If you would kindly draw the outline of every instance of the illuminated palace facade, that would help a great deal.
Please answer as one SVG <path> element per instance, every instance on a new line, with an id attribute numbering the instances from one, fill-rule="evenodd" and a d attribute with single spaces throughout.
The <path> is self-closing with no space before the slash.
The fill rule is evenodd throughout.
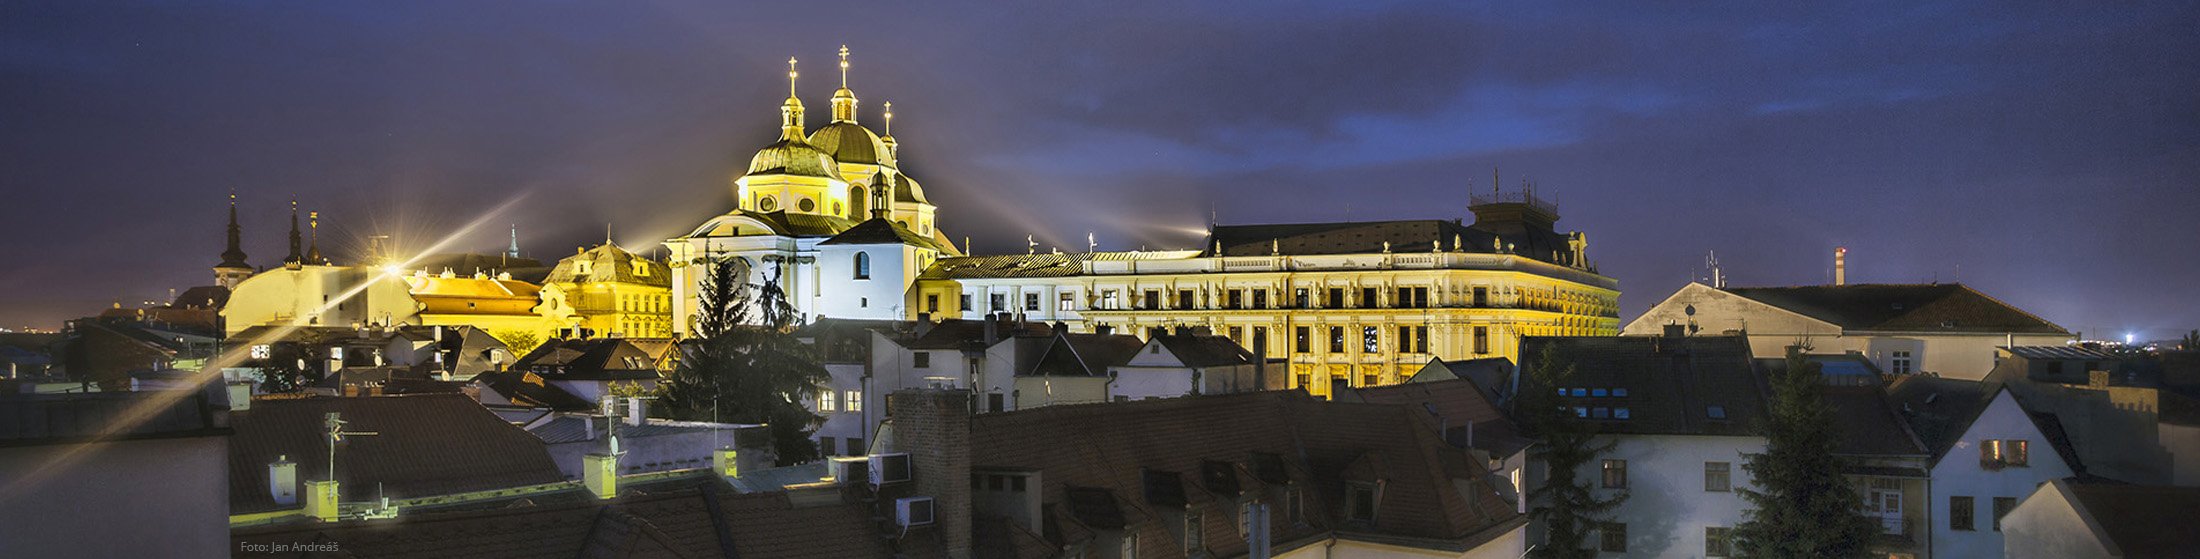
<path id="1" fill-rule="evenodd" d="M 941 257 L 962 255 L 935 221 L 936 209 L 926 198 L 920 184 L 900 169 L 897 142 L 891 134 L 891 103 L 885 104 L 883 136 L 858 123 L 858 98 L 848 86 L 848 51 L 840 52 L 841 87 L 833 94 L 831 122 L 813 131 L 806 130 L 803 104 L 795 92 L 795 60 L 789 59 L 789 96 L 781 106 L 782 125 L 778 140 L 754 154 L 745 173 L 731 181 L 736 207 L 699 225 L 688 234 L 665 241 L 671 274 L 672 328 L 677 334 L 692 336 L 700 289 L 713 261 L 733 261 L 746 283 L 777 281 L 796 310 L 808 318 L 899 319 L 914 315 L 909 298 L 918 274 Z"/>
<path id="2" fill-rule="evenodd" d="M 1522 336 L 1619 334 L 1617 281 L 1599 274 L 1587 259 L 1585 235 L 1555 232 L 1556 207 L 1523 191 L 1474 197 L 1474 224 L 1438 220 L 1215 226 L 1204 250 L 1039 254 L 946 258 L 934 265 L 918 283 L 920 310 L 971 319 L 1003 311 L 1031 320 L 1061 321 L 1080 331 L 1108 330 L 1145 335 L 1165 329 L 1204 327 L 1287 362 L 1291 385 L 1325 396 L 1334 382 L 1363 386 L 1398 383 L 1434 358 L 1452 360 L 1502 356 L 1518 362 L 1518 341 Z"/>
<path id="3" fill-rule="evenodd" d="M 692 336 L 700 288 L 712 261 L 733 262 L 747 282 L 776 281 L 803 317 L 896 320 L 1013 314 L 1033 321 L 1066 322 L 1074 332 L 1113 331 L 1145 335 L 1162 328 L 1203 327 L 1288 362 L 1292 384 L 1325 395 L 1334 381 L 1360 386 L 1396 383 L 1432 359 L 1513 358 L 1522 335 L 1618 335 L 1618 282 L 1598 273 L 1587 257 L 1585 235 L 1556 231 L 1557 208 L 1528 191 L 1489 191 L 1470 200 L 1474 223 L 1446 220 L 1215 226 L 1201 250 L 965 256 L 942 230 L 921 186 L 900 167 L 889 103 L 882 135 L 858 123 L 858 98 L 847 85 L 848 59 L 844 47 L 830 123 L 807 130 L 790 59 L 789 96 L 781 105 L 782 126 L 777 141 L 754 154 L 746 171 L 731 182 L 736 207 L 668 241 L 673 331 Z"/>

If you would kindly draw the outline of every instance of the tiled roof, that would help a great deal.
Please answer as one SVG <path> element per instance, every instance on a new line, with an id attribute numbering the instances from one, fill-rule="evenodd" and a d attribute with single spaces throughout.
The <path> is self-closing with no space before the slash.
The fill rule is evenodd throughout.
<path id="1" fill-rule="evenodd" d="M 230 416 L 225 405 L 212 400 L 205 392 L 155 391 L 52 394 L 0 394 L 0 447 L 70 444 L 92 440 L 121 440 L 228 435 Z"/>
<path id="2" fill-rule="evenodd" d="M 650 420 L 641 425 L 631 425 L 623 422 L 624 418 L 588 417 L 561 414 L 557 417 L 539 424 L 527 426 L 527 430 L 549 444 L 560 444 L 604 439 L 610 422 L 619 422 L 616 435 L 624 439 L 722 431 L 724 443 L 730 445 L 734 443 L 736 425 L 728 424 L 717 425 L 701 422 Z"/>
<path id="3" fill-rule="evenodd" d="M 198 286 L 187 289 L 176 296 L 171 303 L 172 307 L 192 309 L 220 309 L 225 305 L 230 295 L 230 289 L 217 285 L 211 286 Z"/>
<path id="4" fill-rule="evenodd" d="M 550 380 L 651 380 L 659 378 L 654 356 L 622 338 L 594 338 L 590 339 L 561 339 L 543 343 L 513 364 L 512 370 L 534 372 Z"/>
<path id="5" fill-rule="evenodd" d="M 2193 530 L 2191 511 L 2200 510 L 2200 488 L 2111 484 L 2069 483 L 2068 487 L 2079 505 L 2105 531 L 2104 535 L 2120 549 L 2123 557 L 2187 557 L 2200 547 L 2200 530 Z"/>
<path id="6" fill-rule="evenodd" d="M 975 416 L 972 420 L 972 466 L 1025 469 L 1041 471 L 1046 533 L 1056 546 L 1071 543 L 1082 534 L 1120 524 L 1139 532 L 1143 556 L 1178 557 L 1182 549 L 1173 531 L 1161 527 L 1154 499 L 1173 502 L 1178 491 L 1191 508 L 1206 511 L 1207 534 L 1234 534 L 1234 511 L 1205 474 L 1213 462 L 1228 464 L 1242 490 L 1259 493 L 1269 487 L 1255 471 L 1263 461 L 1283 464 L 1281 477 L 1305 491 L 1308 524 L 1292 525 L 1280 511 L 1274 516 L 1274 542 L 1288 542 L 1339 531 L 1457 542 L 1517 526 L 1518 515 L 1486 483 L 1484 473 L 1468 459 L 1448 468 L 1445 454 L 1458 452 L 1440 443 L 1422 412 L 1399 406 L 1323 402 L 1298 393 L 1282 391 L 1102 404 L 1054 406 Z M 1354 464 L 1375 464 L 1374 476 L 1387 484 L 1375 524 L 1347 524 L 1342 520 L 1343 491 Z M 1224 557 L 1245 553 L 1245 543 L 1234 537 L 1207 537 L 1208 553 Z M 1176 475 L 1175 493 L 1166 488 L 1149 499 L 1147 477 Z"/>
<path id="7" fill-rule="evenodd" d="M 324 426 L 325 413 L 341 413 L 346 430 L 377 433 L 345 438 L 337 453 L 339 479 L 349 495 L 366 495 L 378 486 L 390 498 L 410 498 L 559 482 L 565 480 L 540 441 L 460 393 L 370 397 L 327 397 L 256 400 L 249 410 L 236 412 L 229 457 L 231 513 L 238 514 L 282 509 L 268 493 L 268 466 L 282 456 L 298 464 L 298 480 L 323 479 L 326 474 L 327 448 Z"/>
<path id="8" fill-rule="evenodd" d="M 1522 340 L 1521 390 L 1569 390 L 1565 401 L 1590 413 L 1601 432 L 1624 434 L 1665 434 L 1749 436 L 1767 410 L 1747 341 L 1740 336 L 1702 336 L 1681 338 L 1653 337 L 1533 337 Z M 1556 357 L 1576 368 L 1568 386 L 1550 387 L 1538 385 L 1533 376 L 1545 347 L 1556 347 Z M 1596 420 L 1592 414 L 1601 407 L 1612 419 Z M 1616 418 L 1623 407 L 1630 417 Z"/>
<path id="9" fill-rule="evenodd" d="M 1853 330 L 1871 331 L 2069 334 L 2067 330 L 1961 284 L 1855 284 L 1842 286 L 1821 286 L 1724 288 L 1727 292 Z"/>
<path id="10" fill-rule="evenodd" d="M 1082 333 L 1058 333 L 1047 348 L 1028 370 L 1017 372 L 1021 376 L 1105 376 L 1110 368 L 1126 364 L 1145 344 L 1135 336 Z"/>
<path id="11" fill-rule="evenodd" d="M 1286 255 L 1359 254 L 1384 252 L 1384 243 L 1388 242 L 1390 251 L 1401 253 L 1430 253 L 1440 245 L 1447 252 L 1461 250 L 1456 243 L 1464 243 L 1468 252 L 1491 252 L 1493 235 L 1452 221 L 1438 220 L 1394 220 L 1388 221 L 1239 225 L 1217 225 L 1213 229 L 1204 247 L 1206 256 L 1213 256 L 1216 243 L 1221 244 L 1221 256 L 1266 256 L 1279 252 Z"/>
<path id="12" fill-rule="evenodd" d="M 671 273 L 667 265 L 634 254 L 608 242 L 560 260 L 545 278 L 545 283 L 619 282 L 669 288 L 671 284 Z M 583 263 L 587 264 L 587 273 L 582 273 Z"/>
<path id="13" fill-rule="evenodd" d="M 1502 401 L 1505 395 L 1513 392 L 1511 387 L 1513 364 L 1509 358 L 1492 357 L 1464 360 L 1446 360 L 1434 358 L 1404 383 L 1440 382 L 1455 379 L 1467 379 L 1482 392 L 1485 399 L 1494 402 Z"/>
<path id="14" fill-rule="evenodd" d="M 1979 381 L 1913 375 L 1897 378 L 1888 388 L 1889 398 L 1936 461 L 1947 452 L 1985 409 L 1998 391 Z"/>
<path id="15" fill-rule="evenodd" d="M 1047 253 L 1043 254 L 971 256 L 943 258 L 933 263 L 920 277 L 927 279 L 977 279 L 1000 278 L 1066 277 L 1082 274 L 1084 261 L 1093 255 L 1082 253 Z"/>
<path id="16" fill-rule="evenodd" d="M 1471 424 L 1473 447 L 1491 452 L 1498 457 L 1507 456 L 1528 446 L 1530 441 L 1521 435 L 1518 428 L 1504 412 L 1474 380 L 1462 378 L 1339 390 L 1334 396 L 1337 401 L 1395 405 L 1429 413 L 1432 422 L 1447 430 L 1445 441 L 1464 446 L 1468 439 L 1464 432 Z"/>
<path id="17" fill-rule="evenodd" d="M 471 511 L 405 513 L 393 519 L 345 521 L 333 524 L 302 523 L 232 530 L 232 539 L 238 543 L 327 541 L 336 543 L 343 553 L 356 557 L 549 558 L 698 558 L 719 557 L 821 559 L 894 557 L 885 539 L 880 537 L 867 509 L 860 504 L 796 507 L 781 493 L 737 494 L 712 483 L 694 488 L 627 496 L 608 502 L 589 500 Z"/>
<path id="18" fill-rule="evenodd" d="M 1200 368 L 1252 364 L 1256 358 L 1236 342 L 1225 336 L 1189 334 L 1171 334 L 1152 337 L 1153 341 L 1159 343 L 1188 367 Z"/>
<path id="19" fill-rule="evenodd" d="M 931 325 L 922 333 L 898 341 L 904 348 L 914 350 L 958 349 L 983 346 L 985 335 L 985 320 L 946 319 Z M 1008 321 L 998 323 L 996 335 L 1003 339 L 1021 335 L 1045 335 L 1051 330 L 1046 323 L 1032 322 L 1019 323 Z"/>
<path id="20" fill-rule="evenodd" d="M 1835 415 L 1835 432 L 1840 439 L 1835 454 L 1857 456 L 1884 457 L 1913 456 L 1922 458 L 1931 454 L 1908 427 L 1906 422 L 1890 403 L 1883 388 L 1875 384 L 1864 386 L 1826 386 L 1821 395 Z"/>
<path id="21" fill-rule="evenodd" d="M 2116 361 L 2120 359 L 2118 356 L 2101 350 L 2077 346 L 2019 346 L 2002 348 L 2015 356 L 2028 359 L 2047 360 L 2087 360 Z"/>
<path id="22" fill-rule="evenodd" d="M 896 223 L 884 218 L 871 218 L 818 244 L 823 245 L 841 245 L 901 244 L 943 252 L 946 251 L 932 240 L 921 236 Z"/>
<path id="23" fill-rule="evenodd" d="M 573 394 L 551 383 L 542 376 L 532 372 L 520 370 L 488 370 L 475 375 L 472 380 L 517 405 L 544 408 L 559 411 L 578 411 L 594 409 L 597 404 Z"/>

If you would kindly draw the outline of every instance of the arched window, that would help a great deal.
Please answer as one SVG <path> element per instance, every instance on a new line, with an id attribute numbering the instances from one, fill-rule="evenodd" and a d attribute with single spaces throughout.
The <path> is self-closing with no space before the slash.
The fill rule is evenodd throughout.
<path id="1" fill-rule="evenodd" d="M 862 185 L 850 185 L 848 197 L 850 204 L 850 211 L 847 215 L 851 219 L 862 220 L 868 218 L 869 200 L 866 188 Z"/>
<path id="2" fill-rule="evenodd" d="M 865 280 L 870 279 L 870 259 L 866 252 L 857 252 L 854 258 L 854 279 Z"/>

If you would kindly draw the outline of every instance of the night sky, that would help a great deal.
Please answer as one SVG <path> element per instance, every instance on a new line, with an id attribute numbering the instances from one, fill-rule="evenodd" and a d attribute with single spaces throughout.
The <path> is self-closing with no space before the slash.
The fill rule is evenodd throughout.
<path id="1" fill-rule="evenodd" d="M 1494 166 L 1511 186 L 1524 177 L 1561 205 L 1561 228 L 1588 232 L 1591 257 L 1622 284 L 1625 319 L 1683 286 L 1715 249 L 1734 285 L 1828 284 L 1833 247 L 1850 248 L 1850 282 L 1963 282 L 2089 336 L 2167 337 L 2200 325 L 2200 10 L 2195 3 L 1734 3 L 1625 3 L 1606 8 L 1359 2 L 1136 3 L 758 2 L 193 2 L 135 6 L 0 2 L 0 327 L 57 327 L 65 319 L 212 281 L 227 191 L 237 190 L 252 264 L 280 263 L 288 199 L 324 213 L 323 247 L 342 260 L 380 232 L 415 250 L 516 199 L 453 248 L 494 252 L 517 222 L 524 253 L 552 260 L 604 237 L 641 249 L 732 207 L 729 181 L 775 134 L 786 57 L 800 56 L 811 127 L 827 120 L 837 46 L 850 46 L 864 124 L 879 125 L 880 101 L 894 101 L 905 170 L 922 182 L 952 236 L 976 238 L 979 252 L 1023 251 L 1023 236 L 1077 251 L 1092 230 L 1104 249 L 1193 248 L 1210 216 L 1236 223 L 1466 217 L 1466 194 L 1489 189 Z"/>

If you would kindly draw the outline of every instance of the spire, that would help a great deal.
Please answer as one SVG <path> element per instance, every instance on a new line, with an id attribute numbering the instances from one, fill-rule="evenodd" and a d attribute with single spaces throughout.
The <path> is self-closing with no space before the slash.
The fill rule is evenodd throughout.
<path id="1" fill-rule="evenodd" d="M 297 201 L 294 197 L 291 201 L 291 211 L 289 239 L 289 252 L 285 260 L 285 264 L 293 264 L 305 262 L 301 252 L 301 234 L 299 229 Z"/>
<path id="2" fill-rule="evenodd" d="M 857 99 L 848 85 L 849 55 L 849 50 L 844 44 L 839 51 L 839 62 L 841 85 L 832 98 L 832 122 L 845 122 L 854 123 L 856 118 Z"/>
<path id="3" fill-rule="evenodd" d="M 789 96 L 782 105 L 782 114 L 783 140 L 801 140 L 803 136 L 803 117 L 804 109 L 802 103 L 796 95 L 795 82 L 798 75 L 795 58 L 788 59 L 789 69 L 787 76 L 789 80 Z"/>
<path id="4" fill-rule="evenodd" d="M 216 267 L 221 268 L 234 268 L 249 269 L 250 265 L 246 261 L 247 256 L 241 249 L 241 231 L 237 215 L 237 198 L 233 189 L 229 196 L 228 221 L 226 233 L 226 247 L 221 256 L 222 260 Z"/>
<path id="5" fill-rule="evenodd" d="M 329 263 L 322 257 L 317 245 L 318 211 L 309 211 L 309 247 L 305 257 L 305 264 L 325 265 Z"/>
<path id="6" fill-rule="evenodd" d="M 888 153 L 888 160 L 893 161 L 898 160 L 898 143 L 893 136 L 891 132 L 891 124 L 893 120 L 893 116 L 892 103 L 889 101 L 882 104 L 884 111 L 883 116 L 885 120 L 884 133 L 881 139 L 882 143 L 887 147 Z"/>
<path id="7" fill-rule="evenodd" d="M 510 224 L 510 241 L 505 256 L 508 258 L 519 258 L 519 247 L 517 241 L 517 231 L 516 224 Z"/>

